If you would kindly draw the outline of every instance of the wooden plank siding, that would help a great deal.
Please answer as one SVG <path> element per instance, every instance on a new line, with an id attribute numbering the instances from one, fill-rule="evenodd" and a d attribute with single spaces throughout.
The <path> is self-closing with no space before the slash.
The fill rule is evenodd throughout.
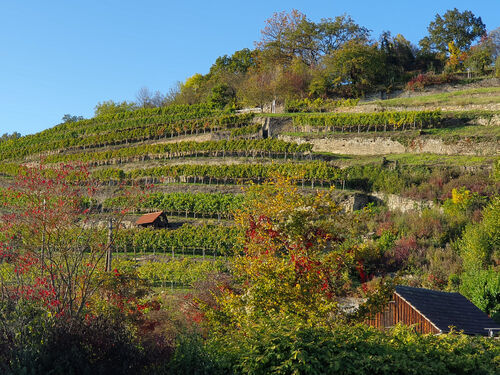
<path id="1" fill-rule="evenodd" d="M 399 323 L 406 325 L 414 325 L 415 330 L 420 333 L 430 333 L 437 334 L 442 332 L 437 328 L 419 312 L 406 301 L 394 292 L 393 299 L 389 304 L 385 306 L 383 310 L 372 317 L 365 320 L 365 323 L 373 327 L 380 329 L 387 329 Z"/>

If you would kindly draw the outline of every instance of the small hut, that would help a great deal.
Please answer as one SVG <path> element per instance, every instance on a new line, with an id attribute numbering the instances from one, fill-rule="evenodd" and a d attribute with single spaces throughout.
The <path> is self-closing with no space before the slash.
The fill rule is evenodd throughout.
<path id="1" fill-rule="evenodd" d="M 500 325 L 494 321 L 467 299 L 459 293 L 452 293 L 405 286 L 396 286 L 392 301 L 380 312 L 366 321 L 370 325 L 377 328 L 388 328 L 398 323 L 402 323 L 406 325 L 415 325 L 416 332 L 437 334 L 449 332 L 452 326 L 455 331 L 462 331 L 466 334 L 471 335 L 494 336 L 500 329 Z"/>
<path id="2" fill-rule="evenodd" d="M 168 227 L 168 222 L 166 214 L 162 211 L 157 211 L 159 212 L 155 212 L 142 215 L 136 222 L 136 225 L 143 227 L 164 228 Z"/>

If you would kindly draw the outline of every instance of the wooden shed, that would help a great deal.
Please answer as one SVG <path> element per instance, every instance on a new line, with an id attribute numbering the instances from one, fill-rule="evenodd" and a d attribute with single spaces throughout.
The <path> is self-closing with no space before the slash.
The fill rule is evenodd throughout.
<path id="1" fill-rule="evenodd" d="M 389 328 L 400 322 L 406 325 L 415 325 L 416 332 L 437 334 L 449 332 L 451 328 L 469 335 L 479 335 L 488 336 L 500 330 L 500 325 L 494 321 L 465 297 L 458 293 L 452 293 L 405 286 L 396 286 L 392 301 L 380 312 L 365 322 L 370 325 L 379 328 Z"/>
<path id="2" fill-rule="evenodd" d="M 166 214 L 162 211 L 157 211 L 159 212 L 155 212 L 142 215 L 136 222 L 137 225 L 141 227 L 145 227 L 164 228 L 168 227 L 168 222 Z"/>

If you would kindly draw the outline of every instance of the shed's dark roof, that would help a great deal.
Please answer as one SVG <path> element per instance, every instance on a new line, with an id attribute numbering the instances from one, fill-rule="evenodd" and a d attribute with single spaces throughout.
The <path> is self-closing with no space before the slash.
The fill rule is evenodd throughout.
<path id="1" fill-rule="evenodd" d="M 443 332 L 450 332 L 449 326 L 453 326 L 457 330 L 463 330 L 465 334 L 478 335 L 487 335 L 487 331 L 483 328 L 500 328 L 500 324 L 496 323 L 465 297 L 458 293 L 451 293 L 404 286 L 396 286 L 396 293 L 417 310 L 439 329 Z"/>
<path id="2" fill-rule="evenodd" d="M 163 214 L 163 211 L 157 211 L 159 212 L 155 212 L 147 214 L 142 215 L 136 222 L 137 225 L 144 224 L 149 224 L 154 222 L 157 218 Z"/>

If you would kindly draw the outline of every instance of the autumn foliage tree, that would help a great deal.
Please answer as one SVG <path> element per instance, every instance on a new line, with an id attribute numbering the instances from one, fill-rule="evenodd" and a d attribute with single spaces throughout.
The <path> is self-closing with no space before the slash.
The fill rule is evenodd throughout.
<path id="1" fill-rule="evenodd" d="M 288 320 L 307 325 L 329 325 L 339 316 L 338 298 L 346 293 L 350 287 L 349 271 L 354 268 L 355 252 L 348 244 L 349 233 L 355 223 L 349 222 L 333 200 L 331 191 L 319 192 L 314 195 L 303 195 L 288 179 L 278 178 L 262 185 L 251 187 L 247 193 L 249 197 L 245 206 L 236 213 L 236 221 L 244 234 L 241 240 L 245 251 L 234 258 L 233 273 L 239 288 L 223 288 L 218 299 L 219 308 L 207 310 L 209 320 L 227 328 L 249 329 L 263 320 Z"/>
<path id="2" fill-rule="evenodd" d="M 103 261 L 109 248 L 112 244 L 113 232 L 110 237 L 104 226 L 99 226 L 92 213 L 92 198 L 97 190 L 97 185 L 90 177 L 86 167 L 65 165 L 54 169 L 46 168 L 42 166 L 23 169 L 12 188 L 2 191 L 3 210 L 5 213 L 0 221 L 0 254 L 2 262 L 1 283 L 3 300 L 33 303 L 55 314 L 70 317 L 82 316 L 88 312 L 88 305 L 93 295 L 99 291 L 102 281 Z M 115 216 L 115 231 L 119 226 L 122 215 Z"/>
<path id="3" fill-rule="evenodd" d="M 149 290 L 145 282 L 133 271 L 111 269 L 109 254 L 126 211 L 111 212 L 105 215 L 97 215 L 96 196 L 99 186 L 90 176 L 86 167 L 79 165 L 63 165 L 53 168 L 41 166 L 23 168 L 12 187 L 0 190 L 0 210 L 4 213 L 0 220 L 0 373 L 7 373 L 100 373 L 122 374 L 139 373 L 146 365 L 155 366 L 171 352 L 171 346 L 163 335 L 155 331 L 157 322 L 148 320 L 147 312 L 160 309 L 160 303 L 147 297 Z M 137 197 L 130 199 L 131 206 L 143 197 L 140 190 L 126 189 L 123 193 Z M 108 219 L 112 221 L 113 227 L 108 230 Z"/>

